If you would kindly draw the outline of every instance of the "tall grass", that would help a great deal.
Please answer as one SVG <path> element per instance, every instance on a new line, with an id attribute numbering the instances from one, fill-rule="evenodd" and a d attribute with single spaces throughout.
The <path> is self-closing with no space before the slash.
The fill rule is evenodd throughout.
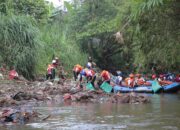
<path id="1" fill-rule="evenodd" d="M 55 56 L 59 57 L 59 58 L 65 69 L 68 73 L 70 76 L 73 67 L 75 64 L 79 64 L 84 65 L 87 60 L 85 59 L 87 58 L 86 54 L 82 52 L 77 44 L 73 42 L 73 40 L 67 38 L 66 29 L 66 27 L 64 26 L 62 27 L 59 23 L 55 22 L 56 23 L 46 25 L 46 26 L 41 27 L 41 41 L 44 41 L 43 46 L 39 49 L 38 64 L 36 68 L 37 72 L 40 74 L 45 74 L 47 66 L 52 60 L 52 57 Z"/>
<path id="2" fill-rule="evenodd" d="M 25 16 L 2 16 L 1 14 L 0 19 L 0 57 L 2 58 L 2 62 L 6 63 L 9 66 L 15 66 L 16 70 L 21 74 L 28 79 L 29 79 L 33 78 L 34 72 L 35 74 L 36 56 L 37 52 L 36 49 L 39 42 L 38 37 L 38 30 L 35 25 L 33 20 L 29 17 Z"/>

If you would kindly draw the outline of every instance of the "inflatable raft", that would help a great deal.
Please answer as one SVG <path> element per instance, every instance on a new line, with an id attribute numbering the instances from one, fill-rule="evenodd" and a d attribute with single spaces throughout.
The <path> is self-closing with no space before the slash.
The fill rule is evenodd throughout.
<path id="1" fill-rule="evenodd" d="M 113 87 L 114 93 L 121 92 L 126 93 L 130 92 L 145 93 L 154 93 L 153 88 L 152 90 L 152 86 L 141 86 L 133 88 L 120 86 L 117 85 Z M 173 92 L 178 92 L 176 91 L 180 90 L 180 83 L 177 83 L 175 82 L 169 85 L 164 86 L 157 92 L 166 92 L 164 93 Z"/>
<path id="2" fill-rule="evenodd" d="M 176 91 L 180 90 L 180 83 L 175 82 L 171 84 L 166 86 L 163 86 L 163 91 L 166 92 L 178 92 Z"/>
<path id="3" fill-rule="evenodd" d="M 132 92 L 140 92 L 138 93 L 142 92 L 143 94 L 143 92 L 148 93 L 153 93 L 152 87 L 150 86 L 141 86 L 133 88 L 120 86 L 117 85 L 113 87 L 114 93 L 121 92 L 125 93 Z"/>

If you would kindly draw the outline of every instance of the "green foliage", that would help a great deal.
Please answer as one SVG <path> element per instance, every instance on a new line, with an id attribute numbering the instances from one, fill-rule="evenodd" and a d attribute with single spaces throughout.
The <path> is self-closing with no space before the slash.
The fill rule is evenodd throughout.
<path id="1" fill-rule="evenodd" d="M 143 67 L 144 71 L 150 70 L 152 64 L 157 64 L 165 70 L 176 70 L 180 61 L 178 56 L 179 44 L 178 45 L 179 37 L 178 37 L 180 30 L 176 27 L 179 26 L 178 9 L 178 4 L 177 0 L 128 0 L 124 1 L 110 0 L 86 0 L 80 4 L 77 0 L 71 9 L 71 11 L 67 13 L 68 19 L 68 27 L 67 31 L 69 37 L 73 39 L 85 50 L 96 59 L 99 66 L 103 68 L 117 68 L 121 67 L 132 64 L 138 65 L 137 70 L 142 69 Z M 121 36 L 125 43 L 118 43 L 113 36 L 117 31 L 121 31 L 122 36 Z M 109 58 L 105 57 L 109 55 L 111 56 Z"/>
<path id="2" fill-rule="evenodd" d="M 58 56 L 68 72 L 70 72 L 73 66 L 78 63 L 79 64 L 84 65 L 86 61 L 87 53 L 95 58 L 97 65 L 104 69 L 118 69 L 127 68 L 131 71 L 134 71 L 133 63 L 137 65 L 135 69 L 139 71 L 140 69 L 146 71 L 150 70 L 151 66 L 155 64 L 160 66 L 162 70 L 180 70 L 179 66 L 180 62 L 179 51 L 180 47 L 179 40 L 180 42 L 179 35 L 180 31 L 178 27 L 180 26 L 179 7 L 178 0 L 95 0 L 73 0 L 72 4 L 66 2 L 64 3 L 68 11 L 66 12 L 56 10 L 51 16 L 51 22 L 37 26 L 33 24 L 31 17 L 32 18 L 41 23 L 43 21 L 48 21 L 52 7 L 44 2 L 44 0 L 0 0 L 0 12 L 5 15 L 0 22 L 0 44 L 0 59 L 4 60 L 10 65 L 15 65 L 21 73 L 27 77 L 32 77 L 36 60 L 32 58 L 36 56 L 38 63 L 36 69 L 38 73 L 45 73 L 47 65 L 51 62 L 53 56 Z M 26 15 L 25 17 L 18 16 L 9 17 L 9 14 L 20 15 Z M 38 40 L 42 43 L 37 50 L 36 47 Z M 39 28 L 41 30 L 38 34 L 37 33 Z M 37 51 L 39 52 L 37 56 L 36 55 Z M 39 39 L 37 36 L 40 34 Z"/>
<path id="3" fill-rule="evenodd" d="M 31 18 L 24 16 L 1 16 L 0 27 L 0 55 L 2 58 L 4 63 L 5 63 L 9 66 L 15 66 L 18 72 L 28 79 L 33 78 L 34 72 L 35 72 L 36 58 L 36 49 L 38 45 L 39 42 L 37 37 L 38 31 L 39 30 L 35 27 L 34 22 Z"/>
<path id="4" fill-rule="evenodd" d="M 98 0 L 86 0 L 78 6 L 78 2 L 73 5 L 73 11 L 68 12 L 67 17 L 68 15 L 68 25 L 67 29 L 68 37 L 76 41 L 76 43 L 80 45 L 82 49 L 83 50 L 84 50 L 96 59 L 96 63 L 102 68 L 107 68 L 111 69 L 113 67 L 118 67 L 124 63 L 122 58 L 121 55 L 125 55 L 124 54 L 120 52 L 122 51 L 124 46 L 116 41 L 114 34 L 118 31 L 118 28 L 121 23 L 120 24 L 121 17 L 119 16 L 122 16 L 119 12 L 125 13 L 124 12 L 126 9 L 127 4 L 124 8 L 120 9 L 119 10 L 118 6 L 126 4 L 121 1 L 111 0 L 113 1 L 105 0 L 102 1 Z M 117 60 L 116 61 L 115 57 L 121 59 Z"/>
<path id="5" fill-rule="evenodd" d="M 179 35 L 180 29 L 176 27 L 180 26 L 179 19 L 177 16 L 176 4 L 178 4 L 174 1 L 166 1 L 164 0 L 150 1 L 151 0 L 143 2 L 139 6 L 140 13 L 138 14 L 136 19 L 133 21 L 136 23 L 134 27 L 137 30 L 134 36 L 134 38 L 133 42 L 137 45 L 135 49 L 134 47 L 135 62 L 139 64 L 142 64 L 144 68 L 146 70 L 150 68 L 152 64 L 157 64 L 163 71 L 174 70 L 176 71 L 180 69 L 179 67 L 180 57 L 178 56 L 180 47 L 179 40 Z"/>
<path id="6" fill-rule="evenodd" d="M 4 0 L 0 1 L 0 12 L 7 15 L 9 14 L 20 15 L 29 15 L 36 19 L 38 21 L 42 21 L 47 20 L 49 13 L 50 5 L 46 4 L 44 0 L 34 0 L 36 1 L 32 0 Z"/>

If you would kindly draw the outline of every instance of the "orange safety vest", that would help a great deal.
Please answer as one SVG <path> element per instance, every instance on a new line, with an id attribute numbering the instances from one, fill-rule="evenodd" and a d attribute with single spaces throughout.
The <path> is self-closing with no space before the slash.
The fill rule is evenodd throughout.
<path id="1" fill-rule="evenodd" d="M 140 85 L 144 85 L 145 82 L 144 79 L 140 78 L 138 79 L 137 80 L 137 85 L 139 86 Z"/>
<path id="2" fill-rule="evenodd" d="M 85 71 L 86 73 L 87 78 L 89 76 L 94 76 L 95 74 L 96 73 L 92 70 L 87 70 Z"/>
<path id="3" fill-rule="evenodd" d="M 133 79 L 135 78 L 126 78 L 125 81 L 126 85 L 130 87 L 134 87 L 135 80 Z"/>
<path id="4" fill-rule="evenodd" d="M 79 72 L 84 68 L 80 65 L 78 64 L 74 66 L 73 71 L 78 72 Z"/>

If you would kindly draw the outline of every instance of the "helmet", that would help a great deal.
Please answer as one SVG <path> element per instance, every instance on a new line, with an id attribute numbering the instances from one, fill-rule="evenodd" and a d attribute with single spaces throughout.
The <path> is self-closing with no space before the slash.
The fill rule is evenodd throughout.
<path id="1" fill-rule="evenodd" d="M 53 65 L 55 62 L 56 64 L 56 60 L 52 60 Z"/>
<path id="2" fill-rule="evenodd" d="M 130 78 L 134 78 L 134 74 L 131 73 L 129 76 Z"/>
<path id="3" fill-rule="evenodd" d="M 122 72 L 120 71 L 116 71 L 116 72 L 118 76 L 122 76 Z"/>
<path id="4" fill-rule="evenodd" d="M 88 57 L 88 61 L 91 62 L 92 62 L 92 57 Z"/>
<path id="5" fill-rule="evenodd" d="M 154 79 L 158 77 L 154 74 L 153 76 L 152 74 L 152 79 Z"/>

